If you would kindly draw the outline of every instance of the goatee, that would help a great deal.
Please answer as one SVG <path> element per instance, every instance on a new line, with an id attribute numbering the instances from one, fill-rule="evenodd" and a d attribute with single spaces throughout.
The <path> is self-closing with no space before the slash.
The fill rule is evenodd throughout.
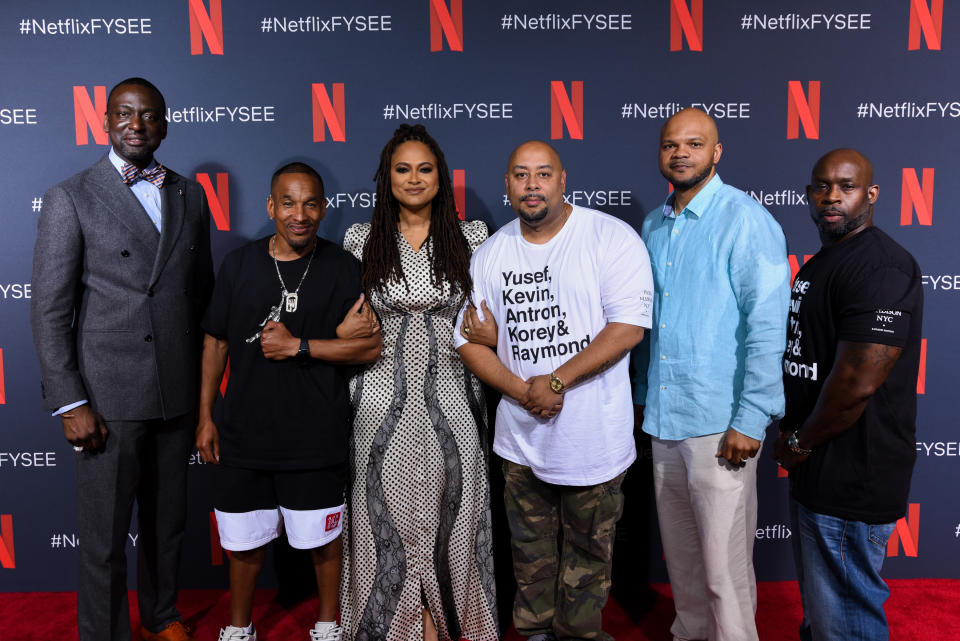
<path id="1" fill-rule="evenodd" d="M 664 175 L 673 186 L 675 190 L 684 191 L 689 189 L 704 181 L 708 177 L 709 177 L 715 166 L 712 162 L 707 165 L 703 171 L 696 175 L 685 180 L 679 181 L 675 181 L 665 174 Z"/>
<path id="2" fill-rule="evenodd" d="M 521 201 L 520 206 L 517 213 L 523 221 L 530 223 L 538 222 L 546 218 L 549 213 L 549 207 L 544 200 L 537 198 L 544 205 L 539 209 L 533 211 L 523 210 L 524 201 Z"/>

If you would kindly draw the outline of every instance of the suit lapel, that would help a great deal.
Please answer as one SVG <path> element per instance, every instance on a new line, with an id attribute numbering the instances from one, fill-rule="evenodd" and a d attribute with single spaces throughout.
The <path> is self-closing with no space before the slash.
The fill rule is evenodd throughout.
<path id="1" fill-rule="evenodd" d="M 163 187 L 161 189 L 162 216 L 161 231 L 156 258 L 151 278 L 151 286 L 156 283 L 175 246 L 180 234 L 183 224 L 185 205 L 185 193 L 183 181 L 180 177 L 168 169 Z"/>
<path id="2" fill-rule="evenodd" d="M 128 186 L 124 184 L 122 178 L 106 155 L 101 161 L 92 167 L 90 176 L 98 188 L 93 190 L 94 196 L 131 234 L 137 241 L 147 246 L 154 255 L 157 251 L 160 243 L 160 236 L 145 210 Z"/>

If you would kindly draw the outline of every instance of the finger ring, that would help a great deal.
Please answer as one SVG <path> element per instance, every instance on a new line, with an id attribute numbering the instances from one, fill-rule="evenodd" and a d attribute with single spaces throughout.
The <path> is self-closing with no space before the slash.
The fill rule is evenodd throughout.
<path id="1" fill-rule="evenodd" d="M 747 461 L 746 460 L 742 460 L 739 462 L 739 466 L 742 468 L 746 466 L 747 465 Z"/>
<path id="2" fill-rule="evenodd" d="M 464 334 L 469 334 L 470 332 L 470 327 L 468 326 L 464 326 L 463 329 Z"/>
<path id="3" fill-rule="evenodd" d="M 73 450 L 76 452 L 80 452 L 84 451 L 84 450 L 83 446 L 77 445 L 73 445 Z"/>

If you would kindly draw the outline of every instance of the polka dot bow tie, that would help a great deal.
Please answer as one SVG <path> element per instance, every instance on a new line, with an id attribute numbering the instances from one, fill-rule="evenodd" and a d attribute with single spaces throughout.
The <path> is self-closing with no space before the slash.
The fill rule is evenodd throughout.
<path id="1" fill-rule="evenodd" d="M 162 187 L 166 174 L 166 170 L 161 164 L 157 163 L 154 168 L 146 171 L 142 171 L 132 164 L 128 163 L 124 163 L 121 171 L 123 180 L 126 185 L 132 185 L 138 180 L 145 180 L 152 183 L 158 188 Z"/>

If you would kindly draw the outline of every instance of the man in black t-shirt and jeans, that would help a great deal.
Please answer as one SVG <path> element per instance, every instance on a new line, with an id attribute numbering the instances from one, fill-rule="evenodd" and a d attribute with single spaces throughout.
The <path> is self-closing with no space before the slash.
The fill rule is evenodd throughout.
<path id="1" fill-rule="evenodd" d="M 824 247 L 798 271 L 792 289 L 787 348 L 783 361 L 786 408 L 774 454 L 779 464 L 790 470 L 794 552 L 804 613 L 800 639 L 881 641 L 889 637 L 883 605 L 890 591 L 879 573 L 896 520 L 904 516 L 915 457 L 916 383 L 920 358 L 922 307 L 921 272 L 913 256 L 873 224 L 872 216 L 879 189 L 873 182 L 873 165 L 860 153 L 851 149 L 837 149 L 823 156 L 814 166 L 807 196 Z"/>
<path id="2" fill-rule="evenodd" d="M 312 641 L 340 641 L 337 597 L 341 559 L 341 532 L 348 454 L 349 410 L 347 384 L 340 365 L 369 362 L 380 356 L 380 330 L 372 311 L 363 302 L 358 261 L 340 247 L 316 235 L 326 205 L 322 180 L 315 170 L 303 163 L 291 163 L 274 172 L 267 204 L 268 216 L 275 222 L 276 232 L 229 253 L 224 260 L 202 325 L 205 333 L 202 361 L 201 392 L 196 444 L 204 461 L 217 464 L 216 518 L 222 547 L 230 551 L 231 624 L 221 630 L 220 641 L 257 641 L 251 617 L 256 579 L 264 563 L 265 545 L 284 530 L 292 547 L 311 550 L 319 592 L 319 620 L 309 632 Z M 213 406 L 229 355 L 231 371 L 220 425 L 213 422 Z"/>

